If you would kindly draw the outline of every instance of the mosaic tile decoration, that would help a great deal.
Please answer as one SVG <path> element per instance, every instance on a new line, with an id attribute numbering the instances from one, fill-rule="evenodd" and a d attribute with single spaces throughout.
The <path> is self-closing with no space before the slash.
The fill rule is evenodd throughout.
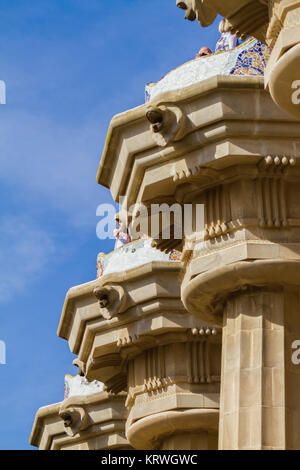
<path id="1" fill-rule="evenodd" d="M 164 92 L 182 89 L 216 75 L 234 75 L 257 76 L 264 76 L 264 73 L 267 61 L 272 51 L 266 46 L 255 39 L 252 38 L 232 50 L 219 52 L 214 54 L 190 61 L 169 72 L 166 76 L 156 83 L 151 83 L 145 86 L 145 100 L 147 102 Z"/>
<path id="2" fill-rule="evenodd" d="M 78 396 L 88 396 L 103 391 L 104 386 L 101 382 L 97 381 L 90 382 L 84 377 L 78 376 L 72 376 L 68 374 L 65 377 L 65 382 L 64 401 L 71 397 Z"/>
<path id="3" fill-rule="evenodd" d="M 270 56 L 270 49 L 259 41 L 256 41 L 254 46 L 240 52 L 234 67 L 230 72 L 231 75 L 243 75 L 264 76 L 264 72 L 266 67 L 267 62 Z"/>
<path id="4" fill-rule="evenodd" d="M 152 239 L 146 237 L 130 243 L 121 247 L 106 255 L 104 253 L 100 253 L 97 258 L 97 279 L 106 274 L 113 273 L 122 272 L 147 263 L 153 261 L 175 261 L 179 262 L 182 254 L 176 250 L 172 250 L 169 254 L 163 253 L 151 246 Z"/>

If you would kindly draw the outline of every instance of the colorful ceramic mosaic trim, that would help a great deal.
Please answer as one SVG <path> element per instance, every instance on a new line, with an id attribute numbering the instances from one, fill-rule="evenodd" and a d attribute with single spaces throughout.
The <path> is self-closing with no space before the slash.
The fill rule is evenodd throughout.
<path id="1" fill-rule="evenodd" d="M 257 76 L 264 76 L 264 73 L 267 61 L 270 56 L 271 52 L 269 48 L 258 41 L 252 38 L 232 50 L 221 52 L 190 61 L 171 71 L 157 83 L 151 83 L 146 86 L 145 91 L 145 98 L 147 102 L 164 92 L 182 89 L 216 75 L 234 75 Z"/>
<path id="2" fill-rule="evenodd" d="M 270 49 L 259 41 L 256 41 L 254 46 L 241 51 L 238 55 L 235 65 L 230 72 L 231 75 L 243 75 L 264 76 L 264 72 L 266 67 L 267 62 L 270 56 Z"/>
<path id="3" fill-rule="evenodd" d="M 163 253 L 151 246 L 152 240 L 147 237 L 142 239 L 132 242 L 119 248 L 107 255 L 100 253 L 97 258 L 97 278 L 101 277 L 105 274 L 120 272 L 145 264 L 152 261 L 180 261 L 181 253 L 176 250 L 172 250 L 169 254 Z"/>

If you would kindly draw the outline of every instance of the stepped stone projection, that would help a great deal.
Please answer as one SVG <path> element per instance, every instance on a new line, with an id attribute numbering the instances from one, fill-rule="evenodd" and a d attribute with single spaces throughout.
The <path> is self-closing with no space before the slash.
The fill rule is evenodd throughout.
<path id="1" fill-rule="evenodd" d="M 185 19 L 193 21 L 197 18 L 202 27 L 209 26 L 219 13 L 226 19 L 226 30 L 231 32 L 244 39 L 251 35 L 272 48 L 272 52 L 265 76 L 265 86 L 269 90 L 274 101 L 285 111 L 300 119 L 300 92 L 295 94 L 295 88 L 300 89 L 299 63 L 300 57 L 300 0 L 180 0 L 176 0 L 177 6 L 186 11 Z"/>
<path id="2" fill-rule="evenodd" d="M 131 448 L 125 437 L 126 412 L 125 403 L 126 395 L 122 393 L 116 396 L 102 391 L 103 385 L 99 383 L 89 384 L 87 380 L 79 376 L 75 377 L 66 376 L 65 387 L 65 398 L 63 402 L 41 408 L 37 413 L 30 440 L 31 444 L 43 450 L 123 450 Z"/>
<path id="3" fill-rule="evenodd" d="M 253 19 L 252 6 L 259 4 L 252 38 L 234 50 L 190 62 L 169 73 L 159 83 L 147 85 L 145 104 L 114 117 L 111 121 L 97 176 L 98 183 L 109 188 L 115 201 L 123 203 L 123 209 L 175 203 L 184 211 L 187 204 L 204 206 L 204 225 L 198 230 L 193 219 L 192 230 L 175 238 L 170 217 L 170 239 L 165 240 L 160 233 L 152 240 L 150 215 L 148 228 L 142 237 L 106 255 L 100 253 L 97 260 L 97 279 L 71 289 L 67 294 L 57 334 L 68 342 L 79 370 L 78 378 L 67 377 L 65 401 L 38 411 L 30 443 L 42 449 L 126 449 L 192 450 L 219 449 L 300 449 L 300 366 L 292 361 L 294 342 L 300 339 L 300 121 L 277 106 L 264 86 L 265 75 L 273 54 L 263 42 L 267 36 L 269 17 L 268 2 L 244 1 L 230 2 L 237 10 L 248 6 L 249 28 Z M 223 1 L 224 10 L 217 10 L 218 0 L 207 2 L 177 2 L 188 6 L 188 18 L 197 17 L 203 25 L 210 24 L 218 12 L 224 13 L 229 2 Z M 233 29 L 247 35 L 248 29 L 232 10 L 228 18 Z M 139 213 L 129 210 L 128 216 L 134 226 Z M 272 2 L 275 12 L 279 2 Z"/>

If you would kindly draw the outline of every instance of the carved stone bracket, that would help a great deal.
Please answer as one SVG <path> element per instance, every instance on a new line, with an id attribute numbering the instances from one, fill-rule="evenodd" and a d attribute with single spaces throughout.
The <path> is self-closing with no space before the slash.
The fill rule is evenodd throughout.
<path id="1" fill-rule="evenodd" d="M 86 364 L 81 361 L 77 358 L 73 360 L 73 365 L 76 367 L 78 367 L 78 375 L 82 377 L 83 376 L 85 376 L 86 370 Z"/>
<path id="2" fill-rule="evenodd" d="M 119 373 L 106 382 L 105 387 L 105 391 L 106 389 L 109 393 L 116 394 L 120 393 L 122 391 L 126 391 L 127 389 L 127 373 Z"/>
<path id="3" fill-rule="evenodd" d="M 205 0 L 176 0 L 177 6 L 181 9 L 186 10 L 185 19 L 192 21 L 197 19 L 201 25 L 201 26 L 205 27 L 211 25 L 215 19 L 217 15 L 216 11 L 211 5 L 209 1 Z"/>
<path id="4" fill-rule="evenodd" d="M 108 285 L 104 287 L 96 288 L 95 287 L 94 294 L 99 301 L 100 313 L 105 319 L 109 320 L 118 314 L 123 312 L 126 304 L 126 294 L 124 288 L 120 285 Z"/>
<path id="5" fill-rule="evenodd" d="M 220 179 L 220 174 L 217 170 L 199 165 L 190 165 L 186 168 L 179 168 L 175 167 L 172 174 L 174 183 L 179 183 L 177 182 L 183 183 L 188 180 L 189 181 L 197 183 L 202 182 L 212 181 L 216 181 Z M 179 198 L 180 186 L 176 192 L 176 198 Z M 186 195 L 186 190 L 185 193 Z"/>
<path id="6" fill-rule="evenodd" d="M 75 436 L 77 434 L 81 431 L 85 430 L 90 424 L 89 418 L 84 407 L 80 406 L 72 406 L 72 401 L 67 400 L 67 401 L 63 403 L 61 407 L 59 412 L 59 416 L 63 419 L 66 433 L 71 437 Z"/>
<path id="7" fill-rule="evenodd" d="M 208 326 L 199 326 L 191 329 L 174 332 L 170 332 L 162 334 L 156 336 L 152 335 L 140 335 L 118 337 L 117 346 L 120 350 L 120 354 L 123 359 L 124 363 L 142 353 L 150 349 L 173 343 L 186 343 L 190 341 L 200 341 L 205 337 L 213 337 L 219 334 L 220 330 L 214 327 Z"/>
<path id="8" fill-rule="evenodd" d="M 260 40 L 264 40 L 266 35 L 267 27 L 269 19 L 269 11 L 267 6 L 264 1 L 251 0 L 243 4 L 239 10 L 234 12 L 226 17 L 225 26 L 225 30 L 230 32 L 241 38 L 241 40 L 245 40 L 248 36 L 253 35 L 260 29 L 260 34 L 255 36 Z M 261 36 L 261 29 L 263 33 Z"/>
<path id="9" fill-rule="evenodd" d="M 187 11 L 185 18 L 191 21 L 198 20 L 201 26 L 205 27 L 211 25 L 219 13 L 226 18 L 225 31 L 230 31 L 243 39 L 251 35 L 255 35 L 260 40 L 265 38 L 269 17 L 269 9 L 267 1 L 263 0 L 245 0 L 237 2 L 216 0 L 177 0 L 177 6 L 182 9 Z"/>
<path id="10" fill-rule="evenodd" d="M 178 105 L 176 106 L 171 104 L 163 103 L 156 106 L 149 105 L 146 114 L 146 116 L 151 125 L 154 139 L 158 146 L 164 147 L 168 145 L 169 143 L 181 140 L 188 133 L 190 129 L 186 115 Z"/>
<path id="11" fill-rule="evenodd" d="M 91 359 L 88 363 L 86 368 L 87 372 L 86 376 L 89 381 L 95 380 L 97 377 L 97 371 L 100 369 L 105 370 L 109 370 L 113 373 L 108 374 L 108 378 L 103 377 L 104 389 L 106 391 L 113 394 L 117 394 L 122 391 L 126 391 L 127 387 L 127 365 L 126 360 L 122 360 L 121 354 L 117 353 L 112 353 L 93 359 Z"/>

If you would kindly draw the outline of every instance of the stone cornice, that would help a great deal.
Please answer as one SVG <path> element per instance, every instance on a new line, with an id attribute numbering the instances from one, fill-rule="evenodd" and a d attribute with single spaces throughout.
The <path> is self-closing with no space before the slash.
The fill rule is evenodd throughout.
<path id="1" fill-rule="evenodd" d="M 162 103 L 173 103 L 180 104 L 181 102 L 188 101 L 196 97 L 198 98 L 219 89 L 249 89 L 247 88 L 263 89 L 264 85 L 263 79 L 255 77 L 221 76 L 219 75 L 190 86 L 183 90 L 173 91 L 164 93 L 151 101 L 151 106 L 155 107 Z M 108 132 L 97 175 L 97 182 L 103 186 L 110 187 L 111 175 L 114 170 L 113 157 L 119 146 L 119 133 L 126 128 L 143 123 L 146 128 L 150 126 L 147 120 L 146 115 L 148 104 L 146 104 L 138 107 L 115 116 L 111 121 Z M 151 145 L 155 148 L 156 144 L 154 140 Z"/>
<path id="2" fill-rule="evenodd" d="M 46 418 L 59 416 L 58 415 L 60 409 L 61 403 L 54 404 L 40 408 L 36 414 L 29 442 L 32 446 L 39 447 L 41 436 L 44 430 L 44 421 Z M 63 428 L 63 422 L 62 425 Z"/>
<path id="3" fill-rule="evenodd" d="M 108 389 L 117 393 L 126 387 L 125 374 L 128 354 L 133 356 L 154 345 L 159 341 L 159 336 L 165 331 L 185 331 L 190 328 L 201 327 L 185 310 L 180 299 L 180 286 L 179 277 L 182 267 L 180 262 L 158 262 L 149 263 L 127 271 L 106 275 L 96 281 L 71 289 L 67 295 L 58 334 L 68 340 L 71 351 L 78 356 L 76 363 L 89 380 L 99 380 L 107 385 Z M 103 300 L 105 296 L 105 306 Z"/>
<path id="4" fill-rule="evenodd" d="M 210 322 L 222 326 L 223 310 L 224 303 L 228 297 L 233 293 L 248 287 L 248 286 L 276 288 L 282 288 L 290 286 L 300 286 L 300 261 L 277 259 L 271 259 L 267 260 L 253 260 L 238 262 L 228 265 L 212 268 L 208 272 L 202 273 L 189 280 L 187 284 L 182 286 L 182 300 L 188 311 L 192 313 L 203 321 Z"/>
<path id="5" fill-rule="evenodd" d="M 218 427 L 219 409 L 191 409 L 189 410 L 184 410 L 168 411 L 145 417 L 135 422 L 128 428 L 126 433 L 131 444 L 138 450 L 151 450 L 159 448 L 159 443 L 164 437 L 177 432 L 183 433 L 202 430 L 209 431 L 216 431 Z"/>
<path id="6" fill-rule="evenodd" d="M 134 280 L 138 280 L 152 273 L 153 274 L 158 273 L 162 270 L 166 272 L 170 272 L 177 273 L 181 268 L 180 263 L 164 262 L 155 261 L 132 269 L 127 271 L 112 274 L 108 274 L 97 280 L 71 288 L 68 292 L 66 296 L 58 329 L 57 335 L 64 339 L 68 339 L 68 334 L 74 319 L 74 302 L 89 297 L 94 297 L 94 290 L 102 288 L 109 284 L 122 284 Z"/>
<path id="7" fill-rule="evenodd" d="M 106 275 L 96 281 L 72 289 L 67 295 L 62 317 L 59 334 L 68 340 L 71 351 L 78 356 L 77 364 L 88 380 L 98 380 L 106 385 L 107 390 L 117 393 L 126 388 L 128 362 L 149 349 L 174 343 L 203 342 L 206 330 L 210 342 L 219 341 L 217 329 L 211 330 L 187 313 L 180 298 L 180 275 L 183 264 L 171 262 L 152 262 L 129 271 Z"/>
<path id="8" fill-rule="evenodd" d="M 223 168 L 234 163 L 247 164 L 250 157 L 260 158 L 266 155 L 265 150 L 271 154 L 277 151 L 274 146 L 275 138 L 284 141 L 293 138 L 296 143 L 299 139 L 299 122 L 282 112 L 272 102 L 268 94 L 263 88 L 263 80 L 255 77 L 217 76 L 177 92 L 169 92 L 151 101 L 151 109 L 160 109 L 164 113 L 166 108 L 173 115 L 172 134 L 166 129 L 162 134 L 165 144 L 158 145 L 146 116 L 147 112 L 147 105 L 119 116 L 111 124 L 108 138 L 98 174 L 98 182 L 109 187 L 115 200 L 124 195 L 129 208 L 133 203 L 150 201 L 154 194 L 172 197 L 178 184 L 169 180 L 175 167 L 182 161 L 199 171 L 204 167 Z M 182 120 L 172 107 L 174 103 L 186 117 Z M 179 126 L 178 131 L 174 130 L 174 125 Z M 174 135 L 173 140 L 169 141 L 170 135 Z M 242 90 L 244 100 L 240 100 Z"/>
<path id="9" fill-rule="evenodd" d="M 65 445 L 80 441 L 85 442 L 89 438 L 101 434 L 101 430 L 95 427 L 100 424 L 103 424 L 103 435 L 107 431 L 112 433 L 123 434 L 125 430 L 126 410 L 124 405 L 126 394 L 112 395 L 106 392 L 102 392 L 88 396 L 72 397 L 63 402 L 48 406 L 39 409 L 36 415 L 30 439 L 30 445 L 44 449 L 55 448 L 56 439 Z M 78 435 L 75 440 L 72 435 L 67 433 L 63 419 L 63 413 L 74 409 L 82 410 L 86 415 L 86 424 L 81 432 L 80 438 Z M 118 426 L 118 422 L 122 422 L 122 427 Z M 100 408 L 103 407 L 102 413 Z M 103 413 L 104 408 L 106 413 Z"/>

